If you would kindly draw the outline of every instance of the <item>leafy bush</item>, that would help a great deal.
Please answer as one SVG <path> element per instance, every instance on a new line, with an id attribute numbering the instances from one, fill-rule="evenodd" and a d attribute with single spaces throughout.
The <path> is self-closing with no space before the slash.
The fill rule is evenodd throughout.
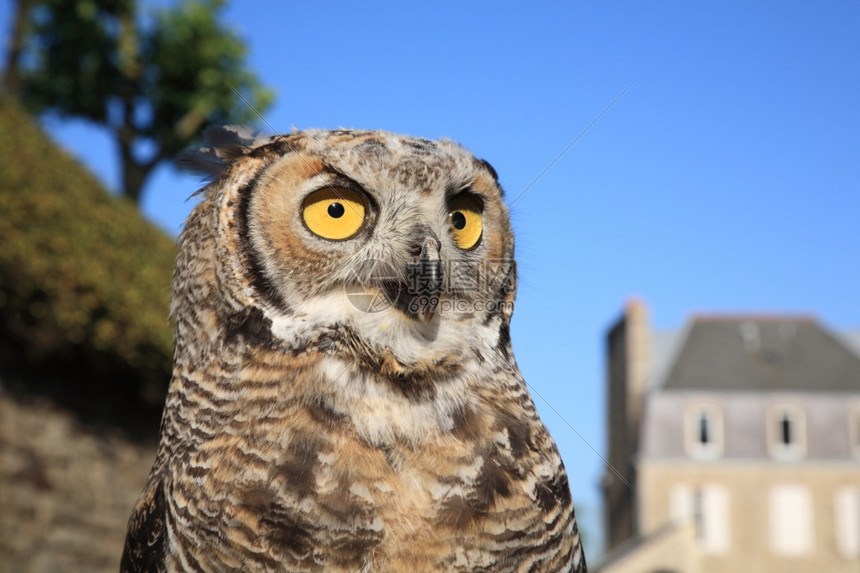
<path id="1" fill-rule="evenodd" d="M 136 415 L 138 409 L 160 411 L 171 363 L 171 332 L 167 316 L 170 283 L 175 254 L 174 241 L 143 219 L 131 201 L 111 196 L 90 173 L 51 142 L 18 104 L 7 98 L 0 98 L 0 191 L 0 367 L 9 372 L 39 372 L 50 395 L 88 415 L 124 424 L 128 414 Z M 34 391 L 29 375 L 26 390 Z"/>

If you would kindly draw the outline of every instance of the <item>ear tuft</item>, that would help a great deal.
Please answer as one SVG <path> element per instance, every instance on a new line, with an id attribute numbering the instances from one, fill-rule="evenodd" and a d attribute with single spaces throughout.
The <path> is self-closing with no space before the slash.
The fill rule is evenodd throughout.
<path id="1" fill-rule="evenodd" d="M 213 126 L 206 129 L 203 135 L 205 146 L 198 149 L 182 152 L 177 158 L 176 163 L 180 168 L 203 175 L 209 179 L 215 180 L 222 176 L 233 162 L 270 141 L 270 136 L 264 135 L 245 126 L 227 125 L 225 126 Z"/>

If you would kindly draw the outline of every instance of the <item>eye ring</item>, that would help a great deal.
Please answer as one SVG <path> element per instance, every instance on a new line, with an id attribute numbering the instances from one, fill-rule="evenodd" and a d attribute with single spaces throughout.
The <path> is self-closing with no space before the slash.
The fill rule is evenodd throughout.
<path id="1" fill-rule="evenodd" d="M 348 188 L 338 187 L 326 187 L 312 192 L 303 200 L 301 214 L 303 222 L 308 230 L 315 235 L 328 240 L 337 241 L 349 239 L 356 235 L 364 225 L 367 218 L 368 209 L 367 202 L 361 193 Z"/>
<path id="2" fill-rule="evenodd" d="M 455 245 L 462 250 L 471 250 L 477 247 L 480 243 L 483 231 L 483 202 L 477 197 L 470 194 L 461 194 L 451 199 L 448 205 L 449 209 L 448 220 Z"/>

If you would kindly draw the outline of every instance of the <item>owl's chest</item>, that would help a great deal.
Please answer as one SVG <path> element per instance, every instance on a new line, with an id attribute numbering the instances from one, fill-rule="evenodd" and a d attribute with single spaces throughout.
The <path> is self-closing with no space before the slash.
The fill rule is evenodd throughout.
<path id="1" fill-rule="evenodd" d="M 421 444 L 394 443 L 375 447 L 350 432 L 331 428 L 325 433 L 295 423 L 275 442 L 238 437 L 221 436 L 190 457 L 185 469 L 178 473 L 175 488 L 180 521 L 196 523 L 189 540 L 201 549 L 201 559 L 213 559 L 219 566 L 238 567 L 224 551 L 224 538 L 245 549 L 240 554 L 260 557 L 260 568 L 274 563 L 296 569 L 321 567 L 327 570 L 433 570 L 452 552 L 474 549 L 497 505 L 491 487 L 481 481 L 487 472 L 486 459 L 476 452 L 487 451 L 484 445 L 449 434 L 441 434 Z M 507 487 L 506 502 L 518 496 L 518 503 L 529 503 L 525 492 Z M 197 458 L 221 461 L 205 466 L 193 462 Z"/>

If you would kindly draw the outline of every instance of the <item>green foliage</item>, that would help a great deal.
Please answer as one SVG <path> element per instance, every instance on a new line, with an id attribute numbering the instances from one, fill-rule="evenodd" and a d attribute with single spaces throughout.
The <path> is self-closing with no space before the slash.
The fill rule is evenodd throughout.
<path id="1" fill-rule="evenodd" d="M 109 23 L 132 8 L 131 2 L 97 2 L 93 0 L 68 1 L 58 0 L 35 0 L 28 15 L 32 23 L 29 29 L 32 34 L 25 50 L 30 56 L 27 60 L 32 63 L 23 70 L 25 85 L 24 99 L 29 107 L 37 112 L 53 110 L 65 115 L 78 116 L 102 123 L 108 122 L 106 102 L 119 91 L 127 91 L 129 87 L 117 57 L 119 52 L 118 35 L 109 29 Z"/>
<path id="2" fill-rule="evenodd" d="M 4 368 L 13 363 L 56 370 L 61 368 L 98 370 L 94 372 L 57 372 L 63 376 L 102 377 L 101 387 L 130 385 L 130 405 L 143 394 L 158 403 L 168 379 L 172 354 L 171 331 L 168 321 L 169 290 L 175 255 L 174 241 L 144 220 L 130 201 L 113 197 L 76 161 L 57 149 L 13 100 L 0 97 L 0 153 L 6 159 L 0 163 L 0 355 L 0 363 Z"/>
<path id="3" fill-rule="evenodd" d="M 158 163 L 173 156 L 188 145 L 206 123 L 252 123 L 258 119 L 249 104 L 262 114 L 270 105 L 274 97 L 246 67 L 246 47 L 239 37 L 219 21 L 225 0 L 185 0 L 141 18 L 133 0 L 36 0 L 28 15 L 30 33 L 24 47 L 28 56 L 22 59 L 20 98 L 36 113 L 51 111 L 68 116 L 79 116 L 106 126 L 117 140 L 122 165 L 123 193 L 137 203 L 147 176 Z"/>
<path id="4" fill-rule="evenodd" d="M 144 44 L 142 61 L 149 67 L 143 75 L 147 82 L 142 91 L 147 94 L 153 110 L 153 124 L 157 130 L 173 129 L 185 141 L 194 135 L 204 119 L 221 123 L 254 123 L 259 119 L 247 103 L 262 113 L 272 104 L 273 94 L 259 84 L 255 76 L 245 68 L 246 47 L 241 40 L 218 23 L 217 16 L 224 2 L 218 0 L 186 1 L 176 9 L 163 11 L 157 14 L 156 23 Z M 168 135 L 154 134 L 165 141 Z M 234 89 L 243 94 L 244 100 L 238 96 Z"/>

